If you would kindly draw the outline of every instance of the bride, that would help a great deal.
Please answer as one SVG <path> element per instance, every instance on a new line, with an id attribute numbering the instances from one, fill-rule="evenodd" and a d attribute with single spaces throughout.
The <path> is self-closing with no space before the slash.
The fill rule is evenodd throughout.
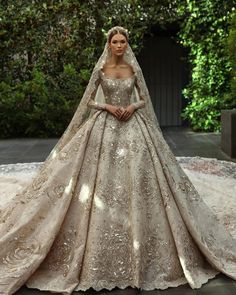
<path id="1" fill-rule="evenodd" d="M 130 46 L 128 32 L 122 27 L 117 26 L 109 29 L 104 50 L 93 70 L 90 80 L 79 105 L 68 127 L 36 175 L 25 189 L 18 193 L 1 209 L 0 222 L 0 294 L 12 294 L 24 284 L 28 287 L 68 294 L 78 290 L 88 290 L 91 286 L 94 290 L 135 287 L 146 290 L 163 289 L 188 283 L 193 288 L 199 288 L 206 282 L 221 272 L 236 280 L 236 240 L 201 197 L 178 163 L 164 139 L 156 117 L 142 72 Z"/>

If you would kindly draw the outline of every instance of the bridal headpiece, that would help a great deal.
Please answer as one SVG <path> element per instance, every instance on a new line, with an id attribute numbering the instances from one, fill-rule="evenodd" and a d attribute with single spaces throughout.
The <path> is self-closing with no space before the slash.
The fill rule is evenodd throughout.
<path id="1" fill-rule="evenodd" d="M 112 27 L 107 33 L 107 41 L 108 41 L 111 34 L 115 32 L 116 33 L 124 33 L 126 36 L 128 41 L 129 39 L 129 35 L 128 30 L 123 27 L 119 26 L 114 26 L 116 27 Z"/>

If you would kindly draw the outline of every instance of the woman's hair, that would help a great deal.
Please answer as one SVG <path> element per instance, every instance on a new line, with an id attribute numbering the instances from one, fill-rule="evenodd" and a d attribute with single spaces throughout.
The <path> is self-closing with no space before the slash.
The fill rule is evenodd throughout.
<path id="1" fill-rule="evenodd" d="M 128 32 L 125 28 L 118 26 L 117 26 L 115 27 L 110 30 L 109 29 L 107 40 L 108 38 L 108 42 L 110 43 L 112 38 L 115 34 L 119 34 L 118 33 L 123 35 L 123 37 L 124 35 L 128 43 L 128 37 L 129 39 Z"/>

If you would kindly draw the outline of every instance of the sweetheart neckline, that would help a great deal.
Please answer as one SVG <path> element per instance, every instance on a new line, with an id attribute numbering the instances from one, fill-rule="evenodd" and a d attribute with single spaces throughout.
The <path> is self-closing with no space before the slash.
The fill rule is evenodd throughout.
<path id="1" fill-rule="evenodd" d="M 120 78 L 112 77 L 108 76 L 101 70 L 100 70 L 103 76 L 108 79 L 115 80 L 124 80 L 133 78 L 137 75 L 135 74 L 132 75 L 132 76 Z"/>

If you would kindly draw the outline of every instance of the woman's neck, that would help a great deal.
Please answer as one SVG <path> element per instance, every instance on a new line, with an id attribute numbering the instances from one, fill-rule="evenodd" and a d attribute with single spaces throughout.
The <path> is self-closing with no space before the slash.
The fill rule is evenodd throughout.
<path id="1" fill-rule="evenodd" d="M 120 56 L 112 55 L 110 59 L 111 64 L 116 65 L 114 66 L 119 65 L 124 63 L 124 61 L 123 55 L 121 56 Z"/>

